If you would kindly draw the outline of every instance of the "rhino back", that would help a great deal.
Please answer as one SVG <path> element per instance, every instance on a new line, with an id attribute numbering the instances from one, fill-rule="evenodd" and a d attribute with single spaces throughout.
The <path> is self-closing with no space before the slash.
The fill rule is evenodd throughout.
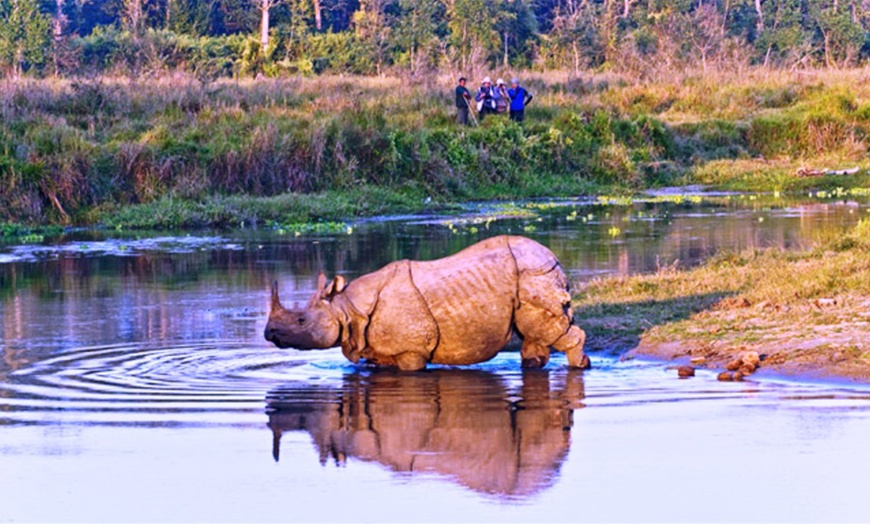
<path id="1" fill-rule="evenodd" d="M 432 362 L 447 364 L 471 364 L 491 359 L 509 340 L 512 328 L 513 312 L 517 302 L 517 268 L 507 237 L 501 236 L 486 240 L 448 257 L 428 262 L 412 262 L 411 271 L 412 280 L 420 292 L 438 326 L 439 342 L 432 356 Z"/>

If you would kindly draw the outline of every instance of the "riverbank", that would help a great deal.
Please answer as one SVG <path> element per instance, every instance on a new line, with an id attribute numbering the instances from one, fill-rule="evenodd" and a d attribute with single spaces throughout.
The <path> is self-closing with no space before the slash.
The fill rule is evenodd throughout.
<path id="1" fill-rule="evenodd" d="M 457 202 L 622 193 L 666 185 L 701 184 L 725 189 L 784 193 L 869 185 L 866 138 L 870 133 L 870 89 L 861 70 L 790 73 L 750 70 L 738 75 L 685 75 L 655 84 L 609 74 L 587 74 L 579 78 L 556 72 L 524 74 L 524 85 L 536 95 L 522 126 L 494 116 L 475 128 L 456 125 L 451 97 L 452 79 L 443 77 L 431 83 L 409 85 L 400 78 L 342 77 L 293 78 L 203 83 L 188 76 L 138 80 L 112 78 L 5 81 L 0 97 L 0 222 L 157 228 L 190 227 L 240 227 L 256 223 L 315 222 L 376 214 L 426 210 Z M 828 171 L 848 171 L 848 175 L 823 175 Z"/>
<path id="2" fill-rule="evenodd" d="M 870 220 L 864 219 L 848 234 L 808 251 L 796 252 L 770 250 L 718 255 L 698 268 L 684 270 L 674 267 L 663 268 L 654 274 L 596 279 L 581 289 L 574 299 L 577 320 L 587 332 L 587 351 L 600 351 L 628 358 L 646 356 L 723 371 L 728 363 L 748 352 L 756 352 L 763 357 L 759 371 L 814 378 L 842 377 L 864 382 L 870 381 Z"/>

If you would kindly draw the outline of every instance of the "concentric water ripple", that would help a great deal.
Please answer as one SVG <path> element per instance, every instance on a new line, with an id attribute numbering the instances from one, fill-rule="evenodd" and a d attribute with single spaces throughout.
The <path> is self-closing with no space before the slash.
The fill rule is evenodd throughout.
<path id="1" fill-rule="evenodd" d="M 312 378 L 311 364 L 318 361 L 318 356 L 253 346 L 249 343 L 228 341 L 200 341 L 158 346 L 137 344 L 121 344 L 80 348 L 37 362 L 12 373 L 7 381 L 0 386 L 0 407 L 6 406 L 0 417 L 22 422 L 40 420 L 39 412 L 76 413 L 79 422 L 99 421 L 108 412 L 146 413 L 185 413 L 249 410 L 261 411 L 266 392 L 277 384 L 296 378 Z"/>

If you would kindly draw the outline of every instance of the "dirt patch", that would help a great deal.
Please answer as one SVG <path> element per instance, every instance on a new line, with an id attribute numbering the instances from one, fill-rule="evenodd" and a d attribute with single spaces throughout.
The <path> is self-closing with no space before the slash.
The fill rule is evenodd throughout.
<path id="1" fill-rule="evenodd" d="M 728 362 L 751 350 L 762 356 L 761 370 L 771 370 L 781 374 L 820 377 L 843 377 L 870 382 L 870 299 L 843 296 L 821 301 L 811 299 L 801 306 L 779 307 L 768 302 L 751 306 L 745 298 L 727 298 L 708 311 L 703 311 L 676 325 L 656 326 L 641 335 L 636 346 L 625 353 L 627 357 L 642 355 L 670 360 L 693 359 L 697 366 L 718 370 L 724 369 Z"/>

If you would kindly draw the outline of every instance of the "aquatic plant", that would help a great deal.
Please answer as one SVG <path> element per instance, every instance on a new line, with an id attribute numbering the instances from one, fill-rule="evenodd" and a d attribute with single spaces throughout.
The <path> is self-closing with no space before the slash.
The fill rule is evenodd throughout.
<path id="1" fill-rule="evenodd" d="M 326 235 L 347 234 L 349 235 L 353 233 L 353 227 L 344 222 L 334 222 L 329 221 L 325 222 L 314 222 L 275 224 L 271 226 L 278 234 L 293 234 L 294 236 L 309 235 Z"/>

